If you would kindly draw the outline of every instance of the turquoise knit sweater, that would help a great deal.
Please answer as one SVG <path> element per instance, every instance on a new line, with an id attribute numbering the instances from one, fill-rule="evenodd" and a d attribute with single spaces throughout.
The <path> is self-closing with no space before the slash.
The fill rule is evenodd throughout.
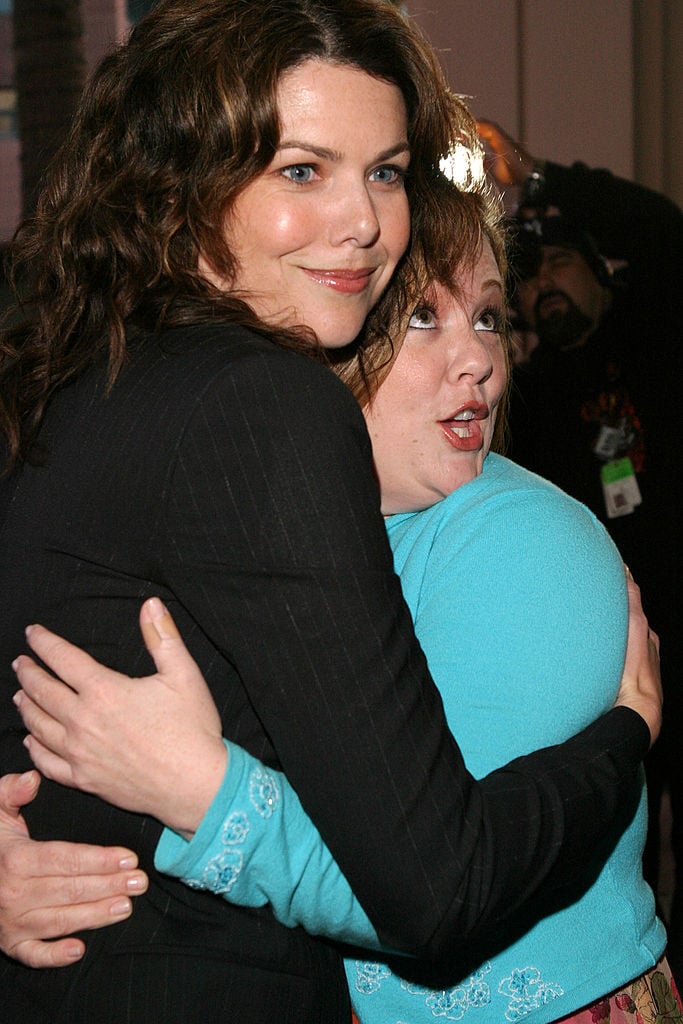
<path id="1" fill-rule="evenodd" d="M 602 526 L 589 511 L 550 484 L 493 453 L 486 459 L 482 475 L 427 511 L 390 517 L 387 527 L 403 589 L 434 678 L 441 691 L 449 723 L 471 772 L 478 778 L 533 749 L 561 742 L 611 707 L 622 669 L 627 625 L 627 604 L 622 561 Z M 583 1007 L 649 969 L 663 953 L 666 933 L 655 915 L 653 895 L 641 876 L 641 857 L 646 825 L 645 792 L 637 813 L 589 890 L 572 904 L 540 920 L 518 940 L 461 978 L 455 964 L 451 987 L 435 990 L 401 980 L 380 960 L 348 960 L 346 966 L 353 1003 L 362 1024 L 466 1020 L 474 1024 L 504 1024 L 522 1019 L 544 1024 Z M 157 848 L 156 867 L 246 906 L 270 905 L 283 923 L 379 951 L 377 934 L 283 775 L 267 768 L 230 743 L 230 759 L 223 785 L 191 843 L 166 830 Z M 511 822 L 510 857 L 525 822 Z"/>

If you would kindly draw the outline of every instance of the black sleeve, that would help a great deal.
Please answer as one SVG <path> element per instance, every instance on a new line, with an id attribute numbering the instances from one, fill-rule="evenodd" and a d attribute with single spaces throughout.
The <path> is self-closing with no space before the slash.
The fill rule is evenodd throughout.
<path id="1" fill-rule="evenodd" d="M 647 727 L 637 713 L 616 709 L 567 744 L 522 758 L 478 783 L 469 775 L 447 725 L 392 567 L 363 419 L 353 399 L 327 370 L 285 354 L 247 360 L 215 381 L 201 396 L 175 459 L 160 544 L 177 552 L 168 580 L 177 597 L 236 670 L 278 759 L 386 944 L 432 958 L 444 956 L 536 894 L 552 891 L 580 873 L 587 854 L 609 828 L 624 825 L 637 797 L 636 771 L 650 741 Z"/>
<path id="2" fill-rule="evenodd" d="M 667 301 L 666 288 L 671 285 L 676 293 L 683 256 L 683 213 L 677 205 L 661 194 L 619 177 L 604 169 L 593 169 L 580 162 L 568 167 L 548 162 L 545 168 L 545 186 L 541 201 L 559 206 L 561 210 L 593 235 L 604 257 L 629 261 L 631 282 L 637 285 L 642 277 L 650 287 L 655 285 L 662 301 Z"/>

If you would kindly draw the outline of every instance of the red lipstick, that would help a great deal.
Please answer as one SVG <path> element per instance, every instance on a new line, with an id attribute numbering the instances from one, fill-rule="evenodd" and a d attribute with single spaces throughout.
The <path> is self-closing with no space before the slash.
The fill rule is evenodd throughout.
<path id="1" fill-rule="evenodd" d="M 481 425 L 481 421 L 489 417 L 489 408 L 485 403 L 468 402 L 449 417 L 439 422 L 445 437 L 449 444 L 458 450 L 467 452 L 480 450 L 484 440 Z"/>

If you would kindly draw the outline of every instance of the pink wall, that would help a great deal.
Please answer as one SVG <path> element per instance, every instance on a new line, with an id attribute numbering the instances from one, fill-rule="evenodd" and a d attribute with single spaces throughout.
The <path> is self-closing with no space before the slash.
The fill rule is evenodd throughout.
<path id="1" fill-rule="evenodd" d="M 516 138 L 523 137 L 533 154 L 567 163 L 579 158 L 631 178 L 633 171 L 633 107 L 631 57 L 631 0 L 501 0 L 408 0 L 407 7 L 438 49 L 452 89 L 471 96 L 474 113 L 497 121 Z"/>
<path id="2" fill-rule="evenodd" d="M 124 36 L 128 27 L 125 4 L 125 0 L 84 0 L 83 4 L 84 38 L 85 53 L 88 67 L 92 69 L 97 65 L 104 55 L 110 51 Z"/>

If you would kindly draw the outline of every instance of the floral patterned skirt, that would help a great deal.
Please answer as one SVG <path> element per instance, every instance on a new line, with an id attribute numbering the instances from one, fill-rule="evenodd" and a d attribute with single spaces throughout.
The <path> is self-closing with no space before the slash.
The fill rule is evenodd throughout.
<path id="1" fill-rule="evenodd" d="M 651 970 L 610 995 L 604 997 L 589 1007 L 562 1018 L 562 1024 L 683 1024 L 683 1005 L 666 959 L 664 956 Z"/>
<path id="2" fill-rule="evenodd" d="M 676 984 L 664 956 L 650 971 L 588 1007 L 561 1019 L 557 1024 L 683 1024 L 683 1008 Z M 360 1024 L 354 1012 L 351 1024 Z"/>

